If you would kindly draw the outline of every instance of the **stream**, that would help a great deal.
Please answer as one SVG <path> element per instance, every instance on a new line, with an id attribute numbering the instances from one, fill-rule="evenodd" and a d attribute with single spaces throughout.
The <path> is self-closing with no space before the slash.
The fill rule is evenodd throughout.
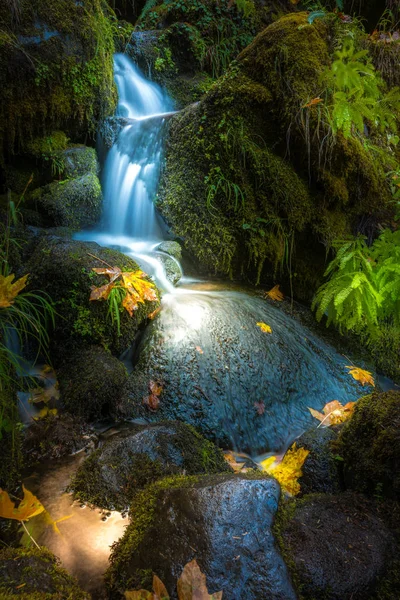
<path id="1" fill-rule="evenodd" d="M 172 102 L 159 86 L 147 80 L 127 56 L 118 53 L 115 57 L 115 78 L 119 93 L 117 116 L 128 119 L 103 164 L 104 218 L 98 229 L 82 232 L 76 237 L 118 249 L 135 259 L 146 272 L 153 276 L 163 293 L 161 312 L 148 327 L 139 348 L 121 408 L 127 419 L 179 419 L 196 426 L 199 431 L 225 448 L 250 455 L 257 461 L 272 453 L 282 453 L 313 421 L 307 407 L 320 410 L 330 400 L 351 401 L 363 395 L 363 388 L 347 374 L 345 367 L 350 362 L 299 322 L 256 294 L 237 289 L 228 284 L 216 284 L 185 279 L 175 288 L 168 279 L 157 246 L 167 238 L 165 226 L 155 209 L 153 201 L 156 193 L 163 159 L 163 143 L 166 123 L 174 108 Z M 103 514 L 97 509 L 82 508 L 65 490 L 71 477 L 84 457 L 84 452 L 44 466 L 24 482 L 38 496 L 54 520 L 69 516 L 58 524 L 59 534 L 52 525 L 37 520 L 28 525 L 37 542 L 46 546 L 61 558 L 63 564 L 95 598 L 102 598 L 101 576 L 107 566 L 110 545 L 120 537 L 127 522 L 119 513 Z M 140 402 L 151 379 L 163 382 L 164 392 L 159 412 L 150 415 Z M 272 333 L 265 333 L 256 325 L 263 321 L 271 327 Z"/>

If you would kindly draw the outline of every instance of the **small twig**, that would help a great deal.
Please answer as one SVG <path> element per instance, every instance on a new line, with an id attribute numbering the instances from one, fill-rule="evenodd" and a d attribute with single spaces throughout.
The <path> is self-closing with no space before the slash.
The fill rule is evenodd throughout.
<path id="1" fill-rule="evenodd" d="M 40 547 L 35 540 L 31 535 L 25 525 L 24 521 L 21 521 L 22 525 L 23 526 L 25 531 L 29 537 L 33 542 L 38 549 L 40 550 Z"/>

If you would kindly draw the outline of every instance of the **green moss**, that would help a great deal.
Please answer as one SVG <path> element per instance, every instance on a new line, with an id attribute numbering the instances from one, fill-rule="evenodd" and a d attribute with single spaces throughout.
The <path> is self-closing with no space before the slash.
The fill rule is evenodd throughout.
<path id="1" fill-rule="evenodd" d="M 53 155 L 67 149 L 68 139 L 66 135 L 63 131 L 53 131 L 49 136 L 36 138 L 28 142 L 26 148 L 28 152 L 37 158 L 41 158 L 47 155 Z"/>
<path id="2" fill-rule="evenodd" d="M 13 490 L 19 484 L 22 465 L 22 461 L 21 444 L 22 444 L 20 420 L 18 410 L 18 400 L 13 383 L 4 381 L 1 385 L 0 394 L 0 434 L 2 453 L 2 459 L 0 463 L 0 487 L 7 490 Z"/>
<path id="3" fill-rule="evenodd" d="M 22 548 L 18 549 L 8 548 L 0 550 L 0 597 L 12 600 L 60 600 L 65 597 L 71 600 L 89 600 L 89 595 L 80 589 L 75 579 L 70 576 L 64 569 L 60 567 L 58 559 L 49 551 L 43 548 L 39 550 L 35 548 Z"/>
<path id="4" fill-rule="evenodd" d="M 338 443 L 338 453 L 344 458 L 344 465 L 345 479 L 348 486 L 367 494 L 377 494 L 398 499 L 400 498 L 400 430 L 399 426 L 400 404 L 400 392 L 390 391 L 385 393 L 375 393 L 360 399 L 357 403 L 353 417 L 344 427 L 340 435 Z"/>

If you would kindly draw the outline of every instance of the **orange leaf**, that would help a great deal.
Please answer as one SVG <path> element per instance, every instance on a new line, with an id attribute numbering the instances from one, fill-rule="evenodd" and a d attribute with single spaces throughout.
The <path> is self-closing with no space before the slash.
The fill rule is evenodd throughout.
<path id="1" fill-rule="evenodd" d="M 92 289 L 91 294 L 89 299 L 90 301 L 103 300 L 101 299 L 107 300 L 110 294 L 110 293 L 114 286 L 114 283 L 109 283 L 97 288 L 93 286 L 92 285 L 91 291 Z"/>
<path id="2" fill-rule="evenodd" d="M 327 426 L 339 424 L 345 422 L 353 414 L 356 402 L 348 402 L 344 407 L 339 401 L 335 400 L 326 404 L 323 409 L 323 414 L 311 408 L 309 408 L 310 413 L 316 418 L 324 425 Z"/>
<path id="3" fill-rule="evenodd" d="M 12 274 L 6 277 L 0 274 L 0 308 L 8 308 L 13 304 L 15 299 L 20 292 L 25 288 L 28 276 L 28 274 L 19 279 L 13 283 L 14 277 L 16 276 Z"/>
<path id="4" fill-rule="evenodd" d="M 309 101 L 309 102 L 302 106 L 302 108 L 309 108 L 317 105 L 321 103 L 323 103 L 324 100 L 319 97 L 317 97 L 313 99 Z"/>
<path id="5" fill-rule="evenodd" d="M 200 354 L 204 354 L 204 353 L 201 347 L 200 346 L 196 346 L 196 348 L 195 348 L 198 353 Z"/>
<path id="6" fill-rule="evenodd" d="M 375 387 L 374 379 L 371 372 L 362 369 L 354 366 L 346 366 L 347 369 L 349 369 L 349 373 L 354 379 L 358 381 L 363 385 L 370 385 Z"/>
<path id="7" fill-rule="evenodd" d="M 160 395 L 163 389 L 161 385 L 161 384 L 158 383 L 152 380 L 150 380 L 149 385 L 150 392 L 155 395 L 158 396 Z"/>
<path id="8" fill-rule="evenodd" d="M 169 595 L 162 581 L 155 575 L 153 575 L 153 590 L 156 597 L 156 599 L 154 600 L 169 600 Z"/>
<path id="9" fill-rule="evenodd" d="M 129 291 L 128 290 L 122 302 L 122 305 L 127 311 L 131 317 L 133 316 L 133 312 L 138 309 L 138 304 L 139 302 L 143 303 L 144 302 L 136 292 L 134 290 L 133 293 Z"/>
<path id="10" fill-rule="evenodd" d="M 149 396 L 143 398 L 143 404 L 148 407 L 151 411 L 155 411 L 158 409 L 160 401 L 159 397 L 154 394 L 150 394 Z"/>
<path id="11" fill-rule="evenodd" d="M 124 594 L 126 600 L 154 600 L 154 596 L 152 592 L 149 592 L 145 590 L 134 590 L 132 591 L 125 591 Z"/>
<path id="12" fill-rule="evenodd" d="M 280 290 L 280 288 L 279 284 L 275 285 L 272 289 L 265 293 L 265 296 L 275 301 L 283 301 L 284 297 L 284 295 Z"/>
<path id="13" fill-rule="evenodd" d="M 18 507 L 14 507 L 16 503 L 12 502 L 7 492 L 0 489 L 0 517 L 22 521 L 27 521 L 31 518 L 41 513 L 45 510 L 44 507 L 36 497 L 28 490 L 23 485 L 24 496 Z"/>
<path id="14" fill-rule="evenodd" d="M 222 592 L 219 592 L 209 595 L 206 584 L 206 576 L 201 571 L 196 560 L 192 560 L 190 563 L 186 564 L 180 577 L 177 584 L 178 600 L 222 600 Z"/>
<path id="15" fill-rule="evenodd" d="M 118 267 L 114 267 L 110 268 L 92 268 L 93 271 L 100 275 L 105 275 L 109 277 L 110 281 L 110 283 L 114 282 L 121 274 L 121 269 Z"/>
<path id="16" fill-rule="evenodd" d="M 153 320 L 158 314 L 161 310 L 161 306 L 158 307 L 158 308 L 153 311 L 153 312 L 148 314 L 147 317 L 148 319 Z"/>

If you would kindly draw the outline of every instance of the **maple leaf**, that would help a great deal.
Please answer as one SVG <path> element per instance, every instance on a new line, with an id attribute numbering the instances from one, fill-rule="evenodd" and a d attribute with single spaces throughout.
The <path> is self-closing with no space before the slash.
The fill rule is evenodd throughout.
<path id="1" fill-rule="evenodd" d="M 21 291 L 25 288 L 28 276 L 28 274 L 19 279 L 13 283 L 15 277 L 14 273 L 6 277 L 0 274 L 0 308 L 8 308 L 13 304 L 15 299 Z"/>
<path id="2" fill-rule="evenodd" d="M 272 333 L 272 331 L 271 327 L 263 322 L 258 322 L 257 325 L 264 333 Z"/>
<path id="3" fill-rule="evenodd" d="M 153 590 L 156 597 L 157 598 L 155 600 L 161 599 L 159 600 L 169 600 L 169 595 L 162 581 L 155 575 L 153 575 Z"/>
<path id="4" fill-rule="evenodd" d="M 235 456 L 232 452 L 228 451 L 224 451 L 224 457 L 227 463 L 231 466 L 235 473 L 236 472 L 245 472 L 248 470 L 247 469 L 244 462 L 239 462 L 237 461 Z"/>
<path id="5" fill-rule="evenodd" d="M 154 595 L 153 593 L 145 590 L 134 590 L 130 591 L 125 591 L 124 594 L 126 600 L 155 600 Z"/>
<path id="6" fill-rule="evenodd" d="M 317 97 L 313 99 L 309 101 L 309 102 L 302 106 L 303 110 L 305 108 L 310 108 L 324 102 L 324 100 L 319 97 Z"/>
<path id="7" fill-rule="evenodd" d="M 368 385 L 375 387 L 375 382 L 371 372 L 359 368 L 352 365 L 353 366 L 346 366 L 347 369 L 349 369 L 349 374 L 356 380 L 360 382 L 363 386 Z"/>
<path id="8" fill-rule="evenodd" d="M 155 395 L 158 396 L 160 395 L 163 389 L 160 383 L 150 380 L 149 385 L 150 392 Z"/>
<path id="9" fill-rule="evenodd" d="M 109 277 L 110 283 L 114 282 L 120 276 L 122 272 L 120 268 L 116 266 L 115 267 L 101 268 L 93 268 L 92 270 L 98 274 L 101 275 L 105 275 Z"/>
<path id="10" fill-rule="evenodd" d="M 124 594 L 126 600 L 170 600 L 170 597 L 162 581 L 155 575 L 153 575 L 153 593 L 145 590 L 139 590 L 125 591 Z"/>
<path id="11" fill-rule="evenodd" d="M 349 402 L 343 406 L 339 401 L 335 400 L 326 404 L 323 409 L 322 413 L 311 408 L 309 410 L 313 417 L 317 418 L 320 422 L 326 426 L 334 425 L 342 423 L 349 419 L 352 415 L 354 411 L 355 406 L 356 402 Z"/>
<path id="12" fill-rule="evenodd" d="M 253 406 L 254 406 L 255 410 L 256 409 L 258 414 L 260 415 L 264 414 L 265 410 L 265 406 L 264 402 L 255 402 Z"/>
<path id="13" fill-rule="evenodd" d="M 210 595 L 208 592 L 206 584 L 206 576 L 201 571 L 196 560 L 193 560 L 187 564 L 186 564 L 180 577 L 177 584 L 178 600 L 221 600 L 223 592 L 217 592 Z"/>
<path id="14" fill-rule="evenodd" d="M 91 294 L 89 299 L 90 301 L 103 300 L 101 299 L 107 300 L 111 292 L 111 291 L 114 287 L 114 283 L 108 283 L 104 285 L 99 287 L 92 286 L 91 289 Z"/>
<path id="15" fill-rule="evenodd" d="M 272 289 L 267 292 L 265 292 L 265 297 L 267 297 L 275 301 L 283 301 L 284 297 L 284 295 L 280 290 L 280 288 L 279 284 L 275 285 Z"/>
<path id="16" fill-rule="evenodd" d="M 144 304 L 144 300 L 134 291 L 132 292 L 128 291 L 122 302 L 122 306 L 126 309 L 130 316 L 132 317 L 135 310 L 137 310 L 139 302 Z"/>
<path id="17" fill-rule="evenodd" d="M 15 507 L 15 503 L 11 501 L 10 497 L 6 491 L 0 489 L 0 517 L 22 521 L 27 521 L 31 518 L 40 514 L 46 509 L 44 507 L 40 502 L 32 493 L 23 486 L 22 486 L 24 494 L 23 498 L 17 507 Z"/>
<path id="18" fill-rule="evenodd" d="M 132 272 L 126 272 L 122 273 L 122 277 L 123 285 L 128 291 L 133 292 L 138 294 L 140 298 L 150 301 L 156 301 L 157 297 L 154 285 L 153 283 L 144 279 L 148 275 L 140 270 Z"/>
<path id="19" fill-rule="evenodd" d="M 277 463 L 276 458 L 273 456 L 266 459 L 260 463 L 262 469 L 273 476 L 280 484 L 284 490 L 293 495 L 297 495 L 300 491 L 300 485 L 298 481 L 302 474 L 302 470 L 301 469 L 310 451 L 303 448 L 297 448 L 295 442 L 284 456 L 281 462 Z"/>

